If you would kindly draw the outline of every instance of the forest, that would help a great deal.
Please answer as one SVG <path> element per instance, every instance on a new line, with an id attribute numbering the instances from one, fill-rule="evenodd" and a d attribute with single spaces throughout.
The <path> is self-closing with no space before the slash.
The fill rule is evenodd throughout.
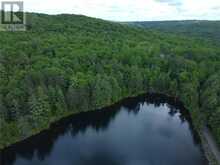
<path id="1" fill-rule="evenodd" d="M 153 21 L 133 22 L 124 22 L 124 23 L 132 26 L 136 26 L 148 29 L 152 29 L 165 32 L 168 33 L 172 33 L 192 37 L 200 38 L 211 41 L 215 44 L 219 45 L 220 37 L 220 21 L 197 20 L 196 20 L 186 20 L 182 21 Z"/>
<path id="2" fill-rule="evenodd" d="M 0 149 L 38 133 L 43 130 L 49 128 L 51 123 L 71 114 L 99 109 L 117 102 L 123 98 L 134 96 L 144 93 L 162 93 L 173 97 L 182 101 L 191 114 L 195 128 L 199 130 L 205 125 L 209 126 L 219 145 L 220 143 L 220 47 L 208 39 L 166 33 L 151 29 L 146 29 L 119 23 L 113 22 L 77 15 L 53 15 L 27 13 L 26 32 L 0 32 Z"/>

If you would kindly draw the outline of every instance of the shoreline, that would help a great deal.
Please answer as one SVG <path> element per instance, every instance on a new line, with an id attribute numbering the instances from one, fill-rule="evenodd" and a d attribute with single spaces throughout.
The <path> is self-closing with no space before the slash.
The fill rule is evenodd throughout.
<path id="1" fill-rule="evenodd" d="M 217 144 L 215 140 L 208 127 L 205 126 L 201 131 L 200 129 L 199 135 L 201 139 L 202 143 L 202 147 L 204 151 L 206 157 L 209 163 L 209 165 L 219 165 L 220 163 L 220 152 Z"/>
<path id="2" fill-rule="evenodd" d="M 189 109 L 185 108 L 184 104 L 178 97 L 174 97 L 168 94 L 166 94 L 158 92 L 151 92 L 147 93 L 141 93 L 136 95 L 124 97 L 119 99 L 119 100 L 109 105 L 104 106 L 97 109 L 91 109 L 83 112 L 71 113 L 67 113 L 49 123 L 49 127 L 32 133 L 33 134 L 29 136 L 19 140 L 2 148 L 0 148 L 0 152 L 4 152 L 4 150 L 18 144 L 30 139 L 38 135 L 43 133 L 48 130 L 54 125 L 55 125 L 65 119 L 73 117 L 73 116 L 82 114 L 88 112 L 97 111 L 101 111 L 102 109 L 111 107 L 116 105 L 119 104 L 125 100 L 139 97 L 143 96 L 148 97 L 146 96 L 159 97 L 163 97 L 170 101 L 179 105 L 185 109 L 189 113 L 191 121 L 190 121 L 194 129 L 198 135 L 201 141 L 201 147 L 207 160 L 209 165 L 220 165 L 220 159 L 219 150 L 215 141 L 215 140 L 212 135 L 209 131 L 205 133 L 204 129 L 199 129 L 195 127 L 194 126 L 194 122 Z M 214 150 L 217 146 L 218 154 L 212 150 Z M 213 143 L 214 145 L 216 147 L 213 147 Z M 210 137 L 212 138 L 208 138 L 208 136 Z"/>

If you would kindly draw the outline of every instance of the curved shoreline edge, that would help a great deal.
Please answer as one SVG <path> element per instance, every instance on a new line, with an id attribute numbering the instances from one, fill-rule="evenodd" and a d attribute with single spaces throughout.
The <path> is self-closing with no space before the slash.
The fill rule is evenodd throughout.
<path id="1" fill-rule="evenodd" d="M 206 126 L 204 126 L 204 127 L 200 132 L 199 134 L 202 141 L 202 146 L 205 153 L 206 157 L 208 160 L 210 165 L 220 165 L 220 152 L 217 144 L 215 140 L 208 127 Z"/>
<path id="2" fill-rule="evenodd" d="M 163 93 L 157 92 L 153 93 L 155 92 L 151 93 L 141 93 L 136 95 L 124 97 L 113 103 L 112 103 L 109 105 L 104 106 L 97 109 L 90 109 L 89 111 L 73 113 L 69 113 L 62 116 L 54 121 L 50 123 L 49 122 L 49 127 L 36 132 L 29 136 L 19 140 L 13 143 L 3 147 L 1 145 L 0 148 L 0 153 L 4 152 L 5 149 L 12 147 L 18 143 L 22 142 L 48 130 L 51 126 L 64 119 L 78 114 L 83 113 L 99 110 L 112 106 L 121 102 L 126 99 L 135 98 L 141 96 L 153 96 L 164 97 L 168 99 L 173 100 L 174 103 L 180 103 L 183 108 L 187 110 L 192 120 L 191 120 L 193 127 L 194 125 L 194 121 L 192 117 L 191 116 L 192 115 L 189 109 L 186 108 L 184 103 L 179 98 Z M 201 146 L 205 156 L 209 164 L 210 165 L 220 165 L 220 151 L 216 142 L 212 134 L 207 126 L 202 127 L 204 128 L 199 129 L 195 127 L 194 128 L 195 130 L 198 134 L 201 140 Z"/>

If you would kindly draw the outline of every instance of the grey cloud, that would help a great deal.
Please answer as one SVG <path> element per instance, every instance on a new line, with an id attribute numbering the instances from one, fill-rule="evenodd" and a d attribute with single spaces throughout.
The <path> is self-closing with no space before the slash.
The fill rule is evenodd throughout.
<path id="1" fill-rule="evenodd" d="M 217 7 L 210 8 L 213 10 L 220 10 L 220 6 L 215 6 Z"/>
<path id="2" fill-rule="evenodd" d="M 179 0 L 154 0 L 161 3 L 167 3 L 168 5 L 180 7 L 182 4 L 183 3 Z"/>
<path id="3" fill-rule="evenodd" d="M 165 3 L 169 5 L 170 6 L 172 6 L 176 8 L 179 13 L 181 13 L 185 12 L 185 9 L 182 8 L 182 1 L 180 0 L 154 0 L 157 2 L 161 3 Z"/>

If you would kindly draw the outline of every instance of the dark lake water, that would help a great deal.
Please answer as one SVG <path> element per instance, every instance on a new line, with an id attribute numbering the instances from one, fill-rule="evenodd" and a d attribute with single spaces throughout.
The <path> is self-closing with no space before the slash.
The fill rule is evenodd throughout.
<path id="1" fill-rule="evenodd" d="M 142 96 L 134 99 L 128 99 L 118 104 L 108 108 L 97 111 L 85 113 L 67 118 L 53 125 L 50 130 L 44 132 L 39 135 L 22 142 L 2 151 L 0 155 L 2 165 L 207 165 L 207 162 L 201 149 L 200 142 L 192 128 L 189 116 L 179 103 L 175 103 L 164 97 L 160 96 Z"/>

